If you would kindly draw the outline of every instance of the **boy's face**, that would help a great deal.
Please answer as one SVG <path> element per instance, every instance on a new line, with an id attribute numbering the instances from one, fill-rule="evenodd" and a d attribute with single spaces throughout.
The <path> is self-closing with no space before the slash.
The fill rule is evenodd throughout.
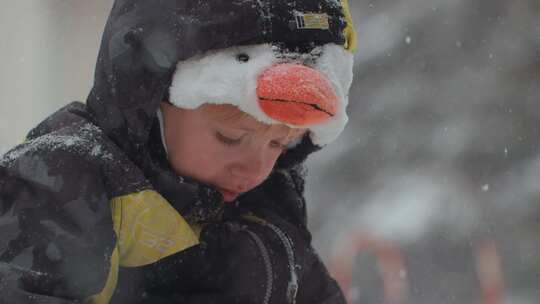
<path id="1" fill-rule="evenodd" d="M 237 196 L 254 188 L 263 182 L 269 175 L 278 158 L 290 142 L 299 138 L 305 133 L 305 129 L 291 129 L 284 125 L 266 125 L 249 116 L 244 116 L 240 119 L 229 120 L 219 119 L 215 115 L 211 115 L 205 106 L 192 110 L 182 109 L 166 103 L 161 103 L 164 123 L 164 134 L 168 152 L 168 158 L 171 165 L 178 174 L 194 178 L 199 181 L 213 186 L 222 193 L 225 201 L 231 203 Z"/>

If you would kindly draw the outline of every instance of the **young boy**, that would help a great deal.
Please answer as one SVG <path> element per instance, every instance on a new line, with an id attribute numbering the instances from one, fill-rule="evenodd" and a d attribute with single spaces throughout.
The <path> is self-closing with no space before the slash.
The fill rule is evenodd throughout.
<path id="1" fill-rule="evenodd" d="M 346 123 L 347 93 L 352 80 L 352 56 L 355 40 L 346 1 L 328 0 L 232 1 L 116 0 L 104 33 L 96 70 L 95 82 L 86 104 L 72 103 L 52 115 L 30 132 L 26 141 L 6 154 L 0 161 L 0 303 L 344 303 L 343 296 L 310 245 L 311 238 L 306 226 L 302 165 L 307 155 L 336 138 Z"/>

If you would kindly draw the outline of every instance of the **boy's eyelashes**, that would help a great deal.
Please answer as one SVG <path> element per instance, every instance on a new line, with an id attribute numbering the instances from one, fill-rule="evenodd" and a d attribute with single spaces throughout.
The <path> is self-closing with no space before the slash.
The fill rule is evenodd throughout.
<path id="1" fill-rule="evenodd" d="M 277 148 L 282 150 L 286 150 L 288 149 L 288 145 L 283 144 L 277 141 L 272 141 L 270 144 L 272 148 Z"/>
<path id="2" fill-rule="evenodd" d="M 215 134 L 217 139 L 221 142 L 229 146 L 234 146 L 240 144 L 242 140 L 243 136 L 237 139 L 229 137 L 224 135 L 218 131 L 216 131 Z"/>

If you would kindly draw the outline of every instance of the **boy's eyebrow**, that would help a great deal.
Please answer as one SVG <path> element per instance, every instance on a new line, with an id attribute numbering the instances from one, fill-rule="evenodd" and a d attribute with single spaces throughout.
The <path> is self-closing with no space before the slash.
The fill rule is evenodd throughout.
<path id="1" fill-rule="evenodd" d="M 243 125 L 237 125 L 232 127 L 234 128 L 245 131 L 250 132 L 257 132 L 261 130 L 266 130 L 265 127 L 262 126 L 258 127 L 251 127 Z"/>
<path id="2" fill-rule="evenodd" d="M 240 126 L 236 126 L 238 127 L 234 127 L 234 128 L 248 132 L 252 133 L 256 133 L 258 130 L 253 128 Z M 286 140 L 291 140 L 291 136 L 289 136 L 285 135 L 275 139 L 281 141 Z"/>
<path id="3" fill-rule="evenodd" d="M 241 126 L 236 126 L 235 128 L 245 131 L 250 132 L 256 132 L 257 130 L 252 128 Z"/>

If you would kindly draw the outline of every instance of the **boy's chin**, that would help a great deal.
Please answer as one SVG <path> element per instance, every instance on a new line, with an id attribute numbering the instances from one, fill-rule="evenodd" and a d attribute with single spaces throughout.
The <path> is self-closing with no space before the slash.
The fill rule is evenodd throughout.
<path id="1" fill-rule="evenodd" d="M 227 203 L 232 203 L 240 194 L 241 193 L 232 192 L 228 190 L 224 189 L 218 188 L 218 191 L 222 194 L 224 202 Z"/>

